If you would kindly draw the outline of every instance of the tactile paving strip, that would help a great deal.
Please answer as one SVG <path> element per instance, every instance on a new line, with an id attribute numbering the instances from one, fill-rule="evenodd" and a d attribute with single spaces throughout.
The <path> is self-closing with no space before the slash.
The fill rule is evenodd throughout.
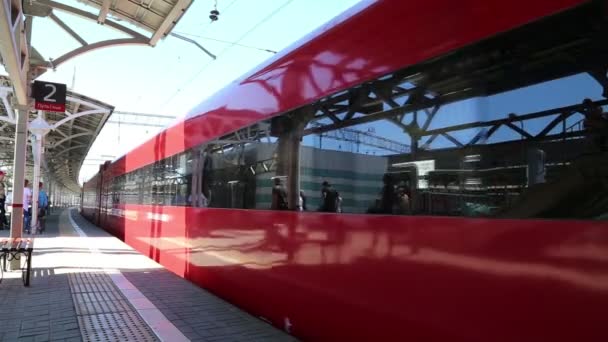
<path id="1" fill-rule="evenodd" d="M 82 273 L 74 273 L 69 275 L 69 280 L 72 287 L 72 292 L 104 292 L 117 291 L 113 284 L 111 280 L 107 275 L 103 274 L 88 272 Z"/>
<path id="2" fill-rule="evenodd" d="M 122 295 L 116 291 L 110 291 L 108 292 L 98 292 L 78 293 L 74 293 L 74 296 L 73 296 L 77 303 L 97 302 L 108 301 L 115 301 L 123 299 Z"/>
<path id="3" fill-rule="evenodd" d="M 140 316 L 133 312 L 121 312 L 95 315 L 84 315 L 78 317 L 84 341 L 100 342 L 103 341 L 159 341 L 146 324 L 142 322 Z"/>
<path id="4" fill-rule="evenodd" d="M 109 313 L 122 312 L 131 311 L 132 309 L 127 302 L 122 300 L 118 300 L 112 301 L 113 300 L 104 301 L 82 302 L 77 300 L 75 304 L 76 308 L 77 315 L 87 315 Z"/>
<path id="5" fill-rule="evenodd" d="M 158 339 L 148 326 L 115 286 L 105 273 L 92 273 L 74 273 L 69 275 L 73 301 L 75 305 L 83 341 L 158 341 Z"/>
<path id="6" fill-rule="evenodd" d="M 95 283 L 93 284 L 105 283 L 111 285 L 112 283 L 111 279 L 104 273 L 94 272 L 84 272 L 80 273 L 70 273 L 70 281 L 78 283 Z"/>

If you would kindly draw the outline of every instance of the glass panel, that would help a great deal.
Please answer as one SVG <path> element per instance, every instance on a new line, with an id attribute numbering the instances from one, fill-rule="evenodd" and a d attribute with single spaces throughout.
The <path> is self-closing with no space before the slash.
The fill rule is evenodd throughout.
<path id="1" fill-rule="evenodd" d="M 435 215 L 506 218 L 553 218 L 604 219 L 608 217 L 608 157 L 607 153 L 608 117 L 606 113 L 608 83 L 605 42 L 606 22 L 596 11 L 581 7 L 563 18 L 558 16 L 502 34 L 446 55 L 356 86 L 269 120 L 244 128 L 179 155 L 167 158 L 137 171 L 137 175 L 124 180 L 126 197 L 139 195 L 139 203 L 151 205 L 187 205 L 201 207 L 319 211 L 364 214 Z"/>

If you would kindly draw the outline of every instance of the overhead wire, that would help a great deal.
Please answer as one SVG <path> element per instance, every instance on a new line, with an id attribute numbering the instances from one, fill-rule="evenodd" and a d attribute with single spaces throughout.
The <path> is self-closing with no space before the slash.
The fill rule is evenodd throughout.
<path id="1" fill-rule="evenodd" d="M 236 46 L 258 50 L 272 53 L 276 54 L 278 52 L 276 51 L 268 49 L 237 43 L 232 41 L 228 41 L 210 37 L 202 36 L 190 33 L 182 32 L 174 32 L 176 33 L 189 36 L 196 37 L 202 39 L 209 40 L 217 42 L 229 44 L 233 44 Z"/>
<path id="2" fill-rule="evenodd" d="M 238 44 L 250 34 L 254 31 L 258 29 L 264 23 L 269 20 L 281 11 L 294 0 L 287 0 L 287 1 L 270 13 L 248 30 L 235 41 L 230 43 L 230 45 L 221 50 L 217 55 L 217 59 L 237 44 Z M 163 108 L 180 92 L 182 88 L 188 85 L 193 81 L 205 70 L 210 66 L 213 60 L 211 60 L 204 64 L 202 68 L 192 77 L 181 85 L 162 105 Z"/>
<path id="3" fill-rule="evenodd" d="M 227 5 L 225 9 L 222 9 L 223 13 L 225 13 L 239 0 L 233 0 Z M 208 28 L 211 23 L 207 22 L 205 26 L 205 23 L 201 29 L 202 30 L 206 30 L 204 29 Z M 175 65 L 176 63 L 173 63 L 173 67 L 171 68 L 171 72 L 167 73 L 169 74 L 172 74 L 175 69 Z M 181 55 L 178 55 L 177 58 L 179 62 L 178 63 L 181 63 Z M 161 107 L 163 107 L 167 104 L 166 102 L 162 104 Z M 216 0 L 215 7 L 216 9 L 217 7 L 217 2 Z"/>

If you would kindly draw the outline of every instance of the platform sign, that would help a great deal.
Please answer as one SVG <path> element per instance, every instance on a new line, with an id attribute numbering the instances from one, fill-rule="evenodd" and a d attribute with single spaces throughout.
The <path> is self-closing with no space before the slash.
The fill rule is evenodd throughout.
<path id="1" fill-rule="evenodd" d="M 34 81 L 32 88 L 32 95 L 35 101 L 35 109 L 56 112 L 65 112 L 66 97 L 67 89 L 65 84 L 54 83 L 41 81 Z"/>

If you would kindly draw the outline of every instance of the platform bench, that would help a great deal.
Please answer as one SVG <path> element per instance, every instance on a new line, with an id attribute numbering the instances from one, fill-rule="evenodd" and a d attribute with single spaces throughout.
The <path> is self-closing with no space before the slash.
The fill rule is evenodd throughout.
<path id="1" fill-rule="evenodd" d="M 34 239 L 30 238 L 7 238 L 0 240 L 0 260 L 2 263 L 0 267 L 0 284 L 2 281 L 4 272 L 7 271 L 7 261 L 18 260 L 22 260 L 23 257 L 25 262 L 24 262 L 22 267 L 22 279 L 25 286 L 29 286 L 30 282 L 31 263 L 32 253 L 34 249 Z"/>

